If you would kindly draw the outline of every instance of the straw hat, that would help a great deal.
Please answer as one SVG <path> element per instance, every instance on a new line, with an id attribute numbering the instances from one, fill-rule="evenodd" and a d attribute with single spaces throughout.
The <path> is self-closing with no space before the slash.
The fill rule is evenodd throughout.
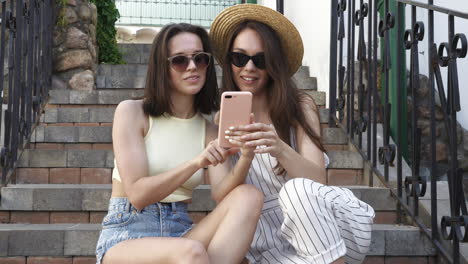
<path id="1" fill-rule="evenodd" d="M 228 36 L 238 25 L 247 20 L 257 21 L 265 24 L 272 28 L 276 32 L 279 37 L 289 65 L 291 75 L 295 73 L 302 64 L 303 52 L 303 43 L 300 34 L 294 25 L 284 16 L 280 13 L 267 7 L 255 4 L 238 4 L 225 9 L 216 17 L 211 26 L 210 31 L 210 36 L 213 42 L 215 55 L 221 64 L 225 56 L 223 52 L 229 43 Z"/>

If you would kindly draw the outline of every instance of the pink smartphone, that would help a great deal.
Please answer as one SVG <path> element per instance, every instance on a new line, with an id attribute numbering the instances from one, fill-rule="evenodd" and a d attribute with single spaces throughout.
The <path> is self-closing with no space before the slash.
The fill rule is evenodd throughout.
<path id="1" fill-rule="evenodd" d="M 232 91 L 229 92 L 224 92 L 221 97 L 220 118 L 219 125 L 218 138 L 220 146 L 225 148 L 236 147 L 232 144 L 224 137 L 226 136 L 225 132 L 229 127 L 249 124 L 250 120 L 250 116 L 252 109 L 252 92 Z"/>

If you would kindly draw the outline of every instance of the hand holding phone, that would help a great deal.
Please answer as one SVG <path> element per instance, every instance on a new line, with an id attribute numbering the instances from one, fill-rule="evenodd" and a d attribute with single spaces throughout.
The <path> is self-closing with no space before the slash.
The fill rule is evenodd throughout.
<path id="1" fill-rule="evenodd" d="M 231 91 L 229 92 L 225 92 L 222 94 L 221 103 L 220 116 L 218 136 L 219 144 L 222 147 L 226 148 L 237 147 L 229 142 L 230 141 L 224 137 L 226 136 L 225 131 L 229 129 L 229 127 L 242 125 L 246 125 L 250 123 L 250 115 L 252 111 L 252 92 Z"/>

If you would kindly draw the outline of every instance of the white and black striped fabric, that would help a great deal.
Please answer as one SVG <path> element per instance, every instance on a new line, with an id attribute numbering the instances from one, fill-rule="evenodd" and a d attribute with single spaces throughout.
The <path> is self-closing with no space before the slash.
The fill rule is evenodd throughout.
<path id="1" fill-rule="evenodd" d="M 254 185 L 265 194 L 265 199 L 262 213 L 247 257 L 251 264 L 328 264 L 345 255 L 345 262 L 351 264 L 362 263 L 370 245 L 372 222 L 375 214 L 373 208 L 355 197 L 353 193 L 348 189 L 320 184 L 309 179 L 301 178 L 290 179 L 286 174 L 277 175 L 274 169 L 277 163 L 276 159 L 268 154 L 256 154 L 249 172 L 246 182 Z M 297 149 L 294 137 L 295 133 L 292 131 L 292 146 Z M 234 157 L 233 162 L 237 161 L 238 157 Z M 328 166 L 328 157 L 325 158 Z"/>

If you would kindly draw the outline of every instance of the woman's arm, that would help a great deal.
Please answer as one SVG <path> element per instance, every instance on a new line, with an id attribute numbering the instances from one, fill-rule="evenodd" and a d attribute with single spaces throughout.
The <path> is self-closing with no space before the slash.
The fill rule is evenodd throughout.
<path id="1" fill-rule="evenodd" d="M 261 148 L 255 150 L 256 153 L 268 153 L 277 158 L 281 165 L 287 172 L 289 177 L 295 178 L 298 177 L 309 178 L 315 181 L 326 184 L 326 174 L 323 153 L 308 136 L 305 132 L 302 127 L 298 127 L 296 132 L 298 153 L 286 143 L 280 139 L 273 127 L 260 123 L 256 123 L 238 128 L 237 130 L 251 132 L 241 137 L 247 146 L 253 147 L 262 146 Z M 320 124 L 315 105 L 311 99 L 307 99 L 302 105 L 306 120 L 318 135 L 320 135 Z"/>
<path id="2" fill-rule="evenodd" d="M 212 191 L 212 198 L 218 203 L 232 190 L 239 185 L 244 183 L 252 162 L 253 156 L 245 153 L 240 155 L 239 159 L 233 167 L 229 160 L 228 160 L 215 166 L 208 166 L 208 174 Z M 216 140 L 218 127 L 212 124 L 207 125 L 207 141 Z M 235 149 L 227 150 L 220 147 L 220 152 L 223 152 L 226 158 L 231 155 L 232 155 L 240 151 Z"/>
<path id="3" fill-rule="evenodd" d="M 114 118 L 112 135 L 114 152 L 118 169 L 124 188 L 124 190 L 130 201 L 136 208 L 141 209 L 150 204 L 160 201 L 176 190 L 180 186 L 198 170 L 212 163 L 208 158 L 207 151 L 203 151 L 199 156 L 172 169 L 166 172 L 150 177 L 144 139 L 147 129 L 147 117 L 144 113 L 141 106 L 141 101 L 133 101 L 129 100 L 119 104 L 116 110 Z"/>

